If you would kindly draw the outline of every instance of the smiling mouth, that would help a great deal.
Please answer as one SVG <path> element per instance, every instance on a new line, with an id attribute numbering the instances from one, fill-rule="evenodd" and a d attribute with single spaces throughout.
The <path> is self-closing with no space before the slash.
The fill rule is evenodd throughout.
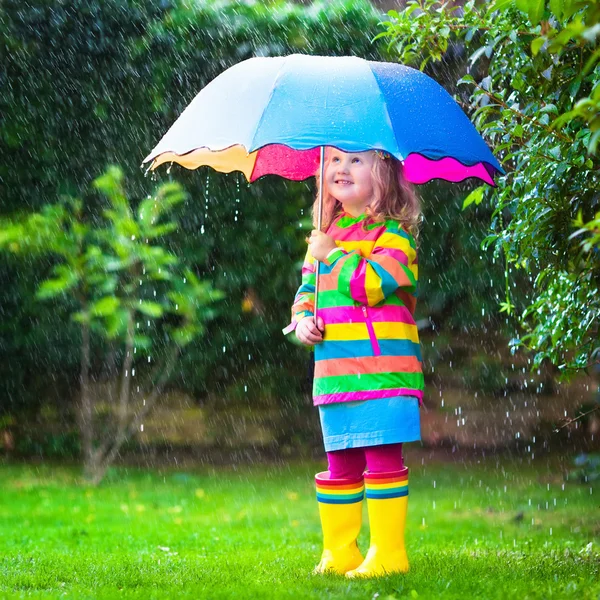
<path id="1" fill-rule="evenodd" d="M 349 185 L 353 183 L 353 182 L 346 180 L 335 180 L 335 183 L 338 184 L 345 185 Z"/>

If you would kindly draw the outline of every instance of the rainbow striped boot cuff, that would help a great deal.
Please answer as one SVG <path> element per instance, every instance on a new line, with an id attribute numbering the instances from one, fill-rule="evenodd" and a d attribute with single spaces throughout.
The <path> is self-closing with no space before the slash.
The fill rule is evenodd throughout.
<path id="1" fill-rule="evenodd" d="M 358 549 L 356 541 L 360 531 L 362 522 L 362 502 L 364 495 L 364 482 L 362 477 L 355 479 L 330 479 L 330 473 L 327 471 L 316 474 L 315 479 L 319 512 L 323 534 L 323 550 L 319 564 L 315 568 L 314 573 L 324 573 L 330 571 L 341 574 L 357 568 L 363 561 L 363 557 Z"/>
<path id="2" fill-rule="evenodd" d="M 353 504 L 363 501 L 365 487 L 363 478 L 351 479 L 330 479 L 328 471 L 316 474 L 315 478 L 316 488 L 316 493 L 318 502 L 326 504 Z"/>
<path id="3" fill-rule="evenodd" d="M 408 468 L 406 467 L 399 471 L 384 473 L 373 473 L 365 472 L 364 476 L 367 499 L 385 499 L 398 498 L 408 496 Z"/>

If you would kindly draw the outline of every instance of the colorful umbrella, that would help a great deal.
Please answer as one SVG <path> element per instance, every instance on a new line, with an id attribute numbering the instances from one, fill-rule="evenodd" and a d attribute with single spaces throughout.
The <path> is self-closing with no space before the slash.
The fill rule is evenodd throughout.
<path id="1" fill-rule="evenodd" d="M 288 56 L 251 58 L 228 69 L 201 90 L 143 162 L 153 169 L 166 162 L 176 162 L 190 169 L 208 165 L 221 172 L 242 171 L 250 183 L 267 174 L 276 174 L 292 180 L 302 180 L 314 175 L 320 163 L 320 200 L 322 195 L 325 146 L 334 146 L 349 153 L 374 149 L 386 151 L 402 162 L 405 178 L 419 185 L 435 178 L 456 182 L 473 176 L 493 186 L 495 172 L 505 172 L 472 124 L 452 97 L 436 81 L 419 71 L 399 64 L 369 61 L 356 57 L 328 57 L 293 54 Z M 314 311 L 316 319 L 319 285 L 319 265 L 318 261 Z M 320 201 L 317 228 L 321 229 L 322 205 Z"/>
<path id="2" fill-rule="evenodd" d="M 458 181 L 474 176 L 494 186 L 493 173 L 504 171 L 460 107 L 438 83 L 418 70 L 398 64 L 369 61 L 356 57 L 329 57 L 302 55 L 291 55 L 282 57 L 260 57 L 248 59 L 228 69 L 202 89 L 144 161 L 153 169 L 164 162 L 177 162 L 190 170 L 206 164 L 221 172 L 242 171 L 250 182 L 268 174 L 276 174 L 292 180 L 302 180 L 314 175 L 319 165 L 319 147 L 334 146 L 344 151 L 385 150 L 402 162 L 406 178 L 419 185 L 435 178 Z"/>

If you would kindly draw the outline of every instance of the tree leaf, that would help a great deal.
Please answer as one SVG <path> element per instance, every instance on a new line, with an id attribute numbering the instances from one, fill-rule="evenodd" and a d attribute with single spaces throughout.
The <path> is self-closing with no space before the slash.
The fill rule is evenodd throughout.
<path id="1" fill-rule="evenodd" d="M 549 3 L 551 12 L 556 16 L 558 20 L 562 20 L 563 14 L 563 5 L 566 0 L 550 0 Z"/>
<path id="2" fill-rule="evenodd" d="M 167 235 L 177 230 L 177 224 L 171 222 L 156 226 L 149 227 L 145 232 L 145 236 L 149 239 L 153 239 Z"/>
<path id="3" fill-rule="evenodd" d="M 543 37 L 538 37 L 532 40 L 531 45 L 531 49 L 533 56 L 536 56 L 546 41 L 546 38 L 542 36 Z"/>
<path id="4" fill-rule="evenodd" d="M 91 305 L 90 309 L 91 315 L 105 317 L 114 313 L 118 309 L 120 304 L 119 299 L 114 296 L 106 296 Z"/>
<path id="5" fill-rule="evenodd" d="M 531 23 L 535 26 L 540 22 L 544 14 L 545 4 L 544 0 L 528 0 L 529 7 L 528 11 L 528 15 Z"/>
<path id="6" fill-rule="evenodd" d="M 160 304 L 146 301 L 142 301 L 140 304 L 136 305 L 136 309 L 146 315 L 155 318 L 161 318 L 164 312 L 163 308 Z"/>
<path id="7" fill-rule="evenodd" d="M 516 7 L 521 11 L 525 13 L 528 13 L 529 9 L 530 0 L 516 0 L 515 3 Z"/>
<path id="8" fill-rule="evenodd" d="M 58 277 L 44 281 L 37 290 L 36 295 L 37 299 L 46 299 L 53 298 L 62 294 L 76 286 L 79 282 L 79 278 L 76 272 L 67 265 L 58 265 L 54 270 Z"/>
<path id="9" fill-rule="evenodd" d="M 485 53 L 487 48 L 486 46 L 483 46 L 479 48 L 469 57 L 470 65 L 473 66 L 478 59 Z"/>
<path id="10" fill-rule="evenodd" d="M 120 306 L 119 308 L 112 313 L 106 316 L 104 320 L 104 324 L 106 329 L 106 334 L 109 339 L 118 339 L 126 334 L 129 311 Z"/>
<path id="11" fill-rule="evenodd" d="M 478 205 L 480 204 L 483 198 L 483 194 L 487 186 L 480 186 L 475 189 L 467 196 L 463 202 L 462 209 L 463 210 L 468 206 L 474 202 Z"/>
<path id="12" fill-rule="evenodd" d="M 180 328 L 174 329 L 169 333 L 174 342 L 180 346 L 185 346 L 192 342 L 196 338 L 202 335 L 205 329 L 202 325 L 198 323 L 188 324 Z"/>
<path id="13" fill-rule="evenodd" d="M 468 74 L 467 74 L 457 81 L 457 85 L 467 84 L 468 83 L 475 83 L 475 80 L 472 75 Z"/>
<path id="14" fill-rule="evenodd" d="M 128 210 L 129 206 L 122 187 L 123 176 L 123 172 L 121 168 L 115 165 L 109 166 L 104 174 L 96 178 L 92 183 L 93 187 L 108 197 L 114 207 L 120 210 Z"/>
<path id="15" fill-rule="evenodd" d="M 510 7 L 515 5 L 515 0 L 494 0 L 491 4 L 489 8 L 489 12 L 498 11 L 502 11 L 507 9 Z"/>
<path id="16" fill-rule="evenodd" d="M 138 349 L 148 350 L 152 348 L 152 339 L 147 335 L 135 333 L 134 338 L 134 346 Z"/>
<path id="17" fill-rule="evenodd" d="M 90 322 L 90 316 L 89 312 L 85 311 L 77 311 L 71 315 L 71 319 L 75 322 L 82 324 L 85 324 Z"/>

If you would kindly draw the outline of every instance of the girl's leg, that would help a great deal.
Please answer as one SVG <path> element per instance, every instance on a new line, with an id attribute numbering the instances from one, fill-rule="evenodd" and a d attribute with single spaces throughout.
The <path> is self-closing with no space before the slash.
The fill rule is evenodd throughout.
<path id="1" fill-rule="evenodd" d="M 366 464 L 370 473 L 385 473 L 399 471 L 404 468 L 402 452 L 402 442 L 395 444 L 389 444 L 367 447 L 364 448 L 365 452 Z"/>
<path id="2" fill-rule="evenodd" d="M 349 449 L 327 452 L 328 464 L 328 468 L 331 479 L 357 479 L 362 477 L 366 467 L 365 448 L 349 448 Z"/>

